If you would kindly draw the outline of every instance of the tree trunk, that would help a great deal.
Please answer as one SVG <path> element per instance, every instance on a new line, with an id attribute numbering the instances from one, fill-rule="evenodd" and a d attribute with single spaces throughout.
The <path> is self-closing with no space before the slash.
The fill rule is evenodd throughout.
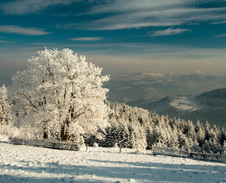
<path id="1" fill-rule="evenodd" d="M 43 138 L 46 139 L 48 139 L 48 131 L 45 127 L 44 129 Z"/>
<path id="2" fill-rule="evenodd" d="M 119 151 L 121 154 L 122 150 L 122 146 L 120 144 L 119 149 L 120 147 Z"/>
<path id="3" fill-rule="evenodd" d="M 48 132 L 46 130 L 43 135 L 44 140 L 45 139 L 48 139 Z"/>
<path id="4" fill-rule="evenodd" d="M 70 139 L 70 136 L 68 130 L 66 126 L 66 124 L 64 124 L 63 126 L 62 124 L 61 131 L 61 141 L 66 141 L 67 143 Z"/>
<path id="5" fill-rule="evenodd" d="M 88 152 L 88 144 L 86 144 L 86 152 Z"/>

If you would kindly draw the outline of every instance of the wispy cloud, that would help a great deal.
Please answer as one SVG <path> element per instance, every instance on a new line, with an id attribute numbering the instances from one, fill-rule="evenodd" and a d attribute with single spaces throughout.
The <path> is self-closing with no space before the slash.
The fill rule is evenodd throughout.
<path id="1" fill-rule="evenodd" d="M 28 27 L 23 27 L 16 25 L 2 25 L 4 26 L 0 26 L 0 32 L 9 33 L 24 35 L 34 36 L 41 35 L 45 35 L 50 33 L 48 32 L 47 32 L 41 29 Z"/>
<path id="2" fill-rule="evenodd" d="M 156 36 L 167 36 L 180 34 L 184 32 L 188 32 L 192 31 L 190 29 L 186 29 L 176 28 L 177 29 L 171 28 L 169 28 L 167 29 L 154 32 L 149 36 L 151 36 L 155 37 Z"/>
<path id="3" fill-rule="evenodd" d="M 88 8 L 86 10 L 78 12 L 81 15 L 100 15 L 98 19 L 77 23 L 72 22 L 62 27 L 67 28 L 78 29 L 101 30 L 113 30 L 137 28 L 160 26 L 174 26 L 195 23 L 199 23 L 205 21 L 210 21 L 218 23 L 225 23 L 226 11 L 226 7 L 222 5 L 222 0 L 215 0 L 214 3 L 220 5 L 213 7 L 205 6 L 212 1 L 182 0 L 163 0 L 159 1 L 153 0 L 111 0 L 105 1 L 85 0 L 13 0 L 6 3 L 0 3 L 0 8 L 5 14 L 20 15 L 39 12 L 48 8 L 58 5 L 62 5 L 66 6 L 71 5 L 76 6 L 76 3 L 86 3 Z M 72 16 L 71 12 L 69 12 L 67 16 Z"/>
<path id="4" fill-rule="evenodd" d="M 101 37 L 79 37 L 77 38 L 73 38 L 69 40 L 78 41 L 96 41 L 104 39 Z"/>
<path id="5" fill-rule="evenodd" d="M 226 37 L 226 34 L 219 34 L 221 35 L 216 35 L 215 38 L 219 38 Z"/>
<path id="6" fill-rule="evenodd" d="M 0 43 L 9 43 L 9 41 L 0 40 Z"/>
<path id="7" fill-rule="evenodd" d="M 205 1 L 201 1 L 191 0 L 190 1 L 184 0 L 163 0 L 159 1 L 153 0 L 139 0 L 141 1 L 133 0 L 117 0 L 113 1 L 106 1 L 106 2 L 96 6 L 93 6 L 88 12 L 84 12 L 84 14 L 94 14 L 105 15 L 99 17 L 101 18 L 95 20 L 84 22 L 78 26 L 78 23 L 73 24 L 73 22 L 65 26 L 65 28 L 83 29 L 98 30 L 113 30 L 126 29 L 147 27 L 166 26 L 175 26 L 194 23 L 199 24 L 200 22 L 211 21 L 220 21 L 225 20 L 226 14 L 226 7 L 209 7 L 205 6 Z"/>
<path id="8" fill-rule="evenodd" d="M 37 12 L 45 9 L 52 6 L 57 5 L 67 5 L 73 2 L 74 1 L 80 1 L 78 0 L 16 0 L 6 3 L 2 3 L 1 6 L 1 10 L 6 14 L 20 15 Z"/>
<path id="9" fill-rule="evenodd" d="M 211 24 L 226 24 L 226 20 L 222 21 L 216 22 L 212 22 Z"/>
<path id="10" fill-rule="evenodd" d="M 41 43 L 38 42 L 36 43 L 31 44 L 34 45 L 40 46 L 45 45 L 54 45 L 56 43 L 48 43 L 42 42 L 44 43 L 39 42 Z"/>

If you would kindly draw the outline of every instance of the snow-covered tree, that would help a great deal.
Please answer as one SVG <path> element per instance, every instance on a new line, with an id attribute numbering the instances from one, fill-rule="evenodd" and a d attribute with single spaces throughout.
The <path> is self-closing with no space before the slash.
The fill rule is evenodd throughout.
<path id="1" fill-rule="evenodd" d="M 147 141 L 145 132 L 141 125 L 139 123 L 135 125 L 133 123 L 130 128 L 131 130 L 131 139 L 132 147 L 138 150 L 142 149 L 146 149 L 147 145 Z"/>
<path id="2" fill-rule="evenodd" d="M 178 136 L 179 148 L 183 149 L 187 149 L 189 147 L 189 143 L 187 138 L 186 138 L 185 134 L 183 134 L 180 130 Z"/>
<path id="3" fill-rule="evenodd" d="M 105 127 L 107 123 L 105 118 L 107 107 L 104 103 L 108 89 L 103 88 L 103 83 L 109 80 L 109 76 L 101 76 L 102 68 L 98 67 L 91 63 L 86 61 L 85 56 L 78 57 L 71 49 L 64 49 L 60 51 L 56 49 L 50 50 L 45 49 L 44 51 L 39 51 L 37 56 L 28 60 L 28 69 L 22 72 L 18 72 L 13 78 L 14 100 L 14 109 L 18 118 L 18 124 L 28 126 L 39 136 L 43 136 L 44 138 L 53 137 L 63 140 L 69 140 L 70 138 L 79 134 L 90 133 L 94 133 L 99 128 Z"/>
<path id="4" fill-rule="evenodd" d="M 6 125 L 10 124 L 12 118 L 11 117 L 11 113 L 10 115 L 11 109 L 11 107 L 8 99 L 7 90 L 5 86 L 3 85 L 0 89 L 0 125 Z"/>

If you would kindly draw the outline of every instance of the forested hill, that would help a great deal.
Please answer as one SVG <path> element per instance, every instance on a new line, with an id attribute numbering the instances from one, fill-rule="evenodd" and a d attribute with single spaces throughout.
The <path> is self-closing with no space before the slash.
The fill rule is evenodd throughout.
<path id="1" fill-rule="evenodd" d="M 202 94 L 197 96 L 196 98 L 200 99 L 203 98 L 208 98 L 217 99 L 221 99 L 226 100 L 226 88 L 221 88 L 223 89 L 218 89 L 202 93 Z"/>
<path id="2" fill-rule="evenodd" d="M 198 121 L 195 125 L 190 121 L 186 121 L 181 119 L 171 118 L 167 116 L 159 115 L 156 113 L 151 113 L 147 110 L 141 108 L 133 107 L 120 103 L 115 103 L 107 102 L 108 106 L 112 109 L 108 120 L 111 125 L 107 128 L 103 138 L 99 139 L 96 139 L 99 145 L 107 147 L 112 147 L 116 145 L 123 147 L 136 148 L 144 148 L 151 149 L 153 145 L 172 147 L 180 148 L 194 151 L 214 153 L 220 152 L 221 153 L 223 152 L 225 147 L 226 133 L 224 129 L 221 129 L 215 126 L 211 127 L 208 122 L 205 125 Z"/>

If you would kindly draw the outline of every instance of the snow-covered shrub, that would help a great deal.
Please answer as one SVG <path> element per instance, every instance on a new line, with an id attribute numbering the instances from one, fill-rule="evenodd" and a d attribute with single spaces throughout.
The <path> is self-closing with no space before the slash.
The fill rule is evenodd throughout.
<path id="1" fill-rule="evenodd" d="M 93 147 L 98 147 L 98 143 L 96 141 L 93 145 Z"/>
<path id="2" fill-rule="evenodd" d="M 8 125 L 2 124 L 4 125 L 0 125 L 0 133 L 1 135 L 5 135 L 9 137 L 20 137 L 21 135 L 21 130 L 18 128 L 9 124 Z"/>

